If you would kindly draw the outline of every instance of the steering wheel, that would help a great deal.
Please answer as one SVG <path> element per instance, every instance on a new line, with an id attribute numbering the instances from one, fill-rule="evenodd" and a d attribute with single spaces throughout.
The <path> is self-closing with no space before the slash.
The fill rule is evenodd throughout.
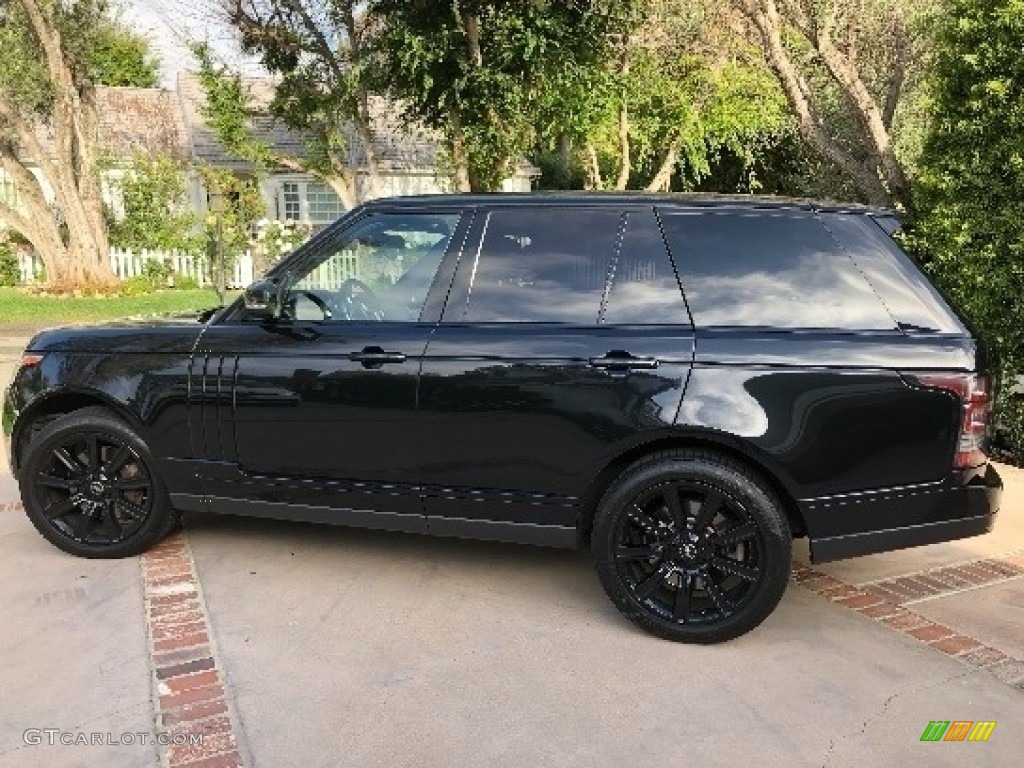
<path id="1" fill-rule="evenodd" d="M 303 296 L 315 305 L 323 314 L 323 320 L 331 320 L 334 316 L 335 310 L 330 306 L 329 302 L 311 290 L 302 289 L 292 290 L 290 299 L 287 303 L 288 312 L 292 317 L 292 319 L 298 319 L 297 312 L 296 300 L 298 296 Z"/>
<path id="2" fill-rule="evenodd" d="M 350 320 L 370 320 L 383 321 L 384 313 L 380 299 L 372 289 L 364 282 L 355 278 L 348 278 L 338 287 L 338 297 L 335 304 L 336 308 Z"/>

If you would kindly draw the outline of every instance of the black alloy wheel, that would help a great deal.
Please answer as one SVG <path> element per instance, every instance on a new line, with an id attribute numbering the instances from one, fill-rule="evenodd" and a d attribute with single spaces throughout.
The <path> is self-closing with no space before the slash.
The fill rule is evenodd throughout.
<path id="1" fill-rule="evenodd" d="M 89 557 L 121 557 L 141 552 L 168 532 L 176 517 L 169 507 L 162 484 L 154 472 L 152 460 L 145 445 L 126 424 L 102 408 L 89 408 L 59 418 L 41 430 L 28 447 L 18 475 L 26 510 L 35 527 L 49 540 L 68 553 Z"/>
<path id="2" fill-rule="evenodd" d="M 673 640 L 710 643 L 730 639 L 755 627 L 772 611 L 783 594 L 788 577 L 791 542 L 787 523 L 776 499 L 756 475 L 726 457 L 693 451 L 661 454 L 632 467 L 606 493 L 595 522 L 593 545 L 599 574 L 609 596 L 626 615 L 645 629 Z"/>

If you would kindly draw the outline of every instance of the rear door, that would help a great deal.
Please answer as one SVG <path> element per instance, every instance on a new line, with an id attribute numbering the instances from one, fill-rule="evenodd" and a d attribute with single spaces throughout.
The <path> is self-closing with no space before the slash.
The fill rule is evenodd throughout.
<path id="1" fill-rule="evenodd" d="M 423 361 L 419 392 L 418 425 L 425 507 L 431 532 L 572 546 L 576 541 L 576 524 L 581 494 L 602 466 L 625 447 L 651 438 L 674 423 L 694 352 L 692 330 L 680 287 L 651 207 L 581 206 L 500 205 L 479 210 L 440 325 L 432 336 Z"/>

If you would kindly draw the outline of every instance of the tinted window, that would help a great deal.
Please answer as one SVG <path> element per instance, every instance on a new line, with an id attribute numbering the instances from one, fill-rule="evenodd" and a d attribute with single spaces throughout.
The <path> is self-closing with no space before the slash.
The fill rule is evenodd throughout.
<path id="1" fill-rule="evenodd" d="M 293 269 L 294 279 L 284 307 L 287 316 L 301 320 L 415 321 L 419 318 L 425 300 L 459 218 L 457 214 L 397 214 L 374 214 L 361 219 L 312 251 Z"/>
<path id="2" fill-rule="evenodd" d="M 695 324 L 705 326 L 766 326 L 786 328 L 894 329 L 895 323 L 854 263 L 814 215 L 789 212 L 760 211 L 688 212 L 662 211 L 662 223 Z"/>
<path id="3" fill-rule="evenodd" d="M 498 210 L 488 213 L 481 247 L 474 265 L 470 295 L 464 319 L 476 322 L 558 322 L 590 325 L 597 323 L 609 271 L 623 221 L 623 214 L 616 210 L 530 207 Z"/>
<path id="4" fill-rule="evenodd" d="M 946 332 L 962 332 L 963 328 L 953 312 L 912 261 L 889 236 L 898 229 L 898 221 L 891 217 L 875 219 L 865 215 L 835 213 L 823 215 L 823 221 L 866 277 L 893 317 L 908 328 L 931 329 Z"/>
<path id="5" fill-rule="evenodd" d="M 676 274 L 670 259 L 656 218 L 652 210 L 634 210 L 627 213 L 627 225 L 620 249 L 612 267 L 612 278 L 602 322 L 610 324 L 689 324 L 689 317 Z"/>

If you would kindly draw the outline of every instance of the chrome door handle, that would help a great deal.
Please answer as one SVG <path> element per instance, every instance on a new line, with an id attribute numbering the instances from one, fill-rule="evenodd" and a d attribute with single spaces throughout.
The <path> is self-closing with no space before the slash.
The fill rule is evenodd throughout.
<path id="1" fill-rule="evenodd" d="M 656 369 L 659 365 L 659 359 L 652 357 L 635 357 L 628 353 L 613 352 L 601 357 L 594 357 L 589 359 L 589 365 L 595 368 L 612 371 L 645 370 Z"/>

